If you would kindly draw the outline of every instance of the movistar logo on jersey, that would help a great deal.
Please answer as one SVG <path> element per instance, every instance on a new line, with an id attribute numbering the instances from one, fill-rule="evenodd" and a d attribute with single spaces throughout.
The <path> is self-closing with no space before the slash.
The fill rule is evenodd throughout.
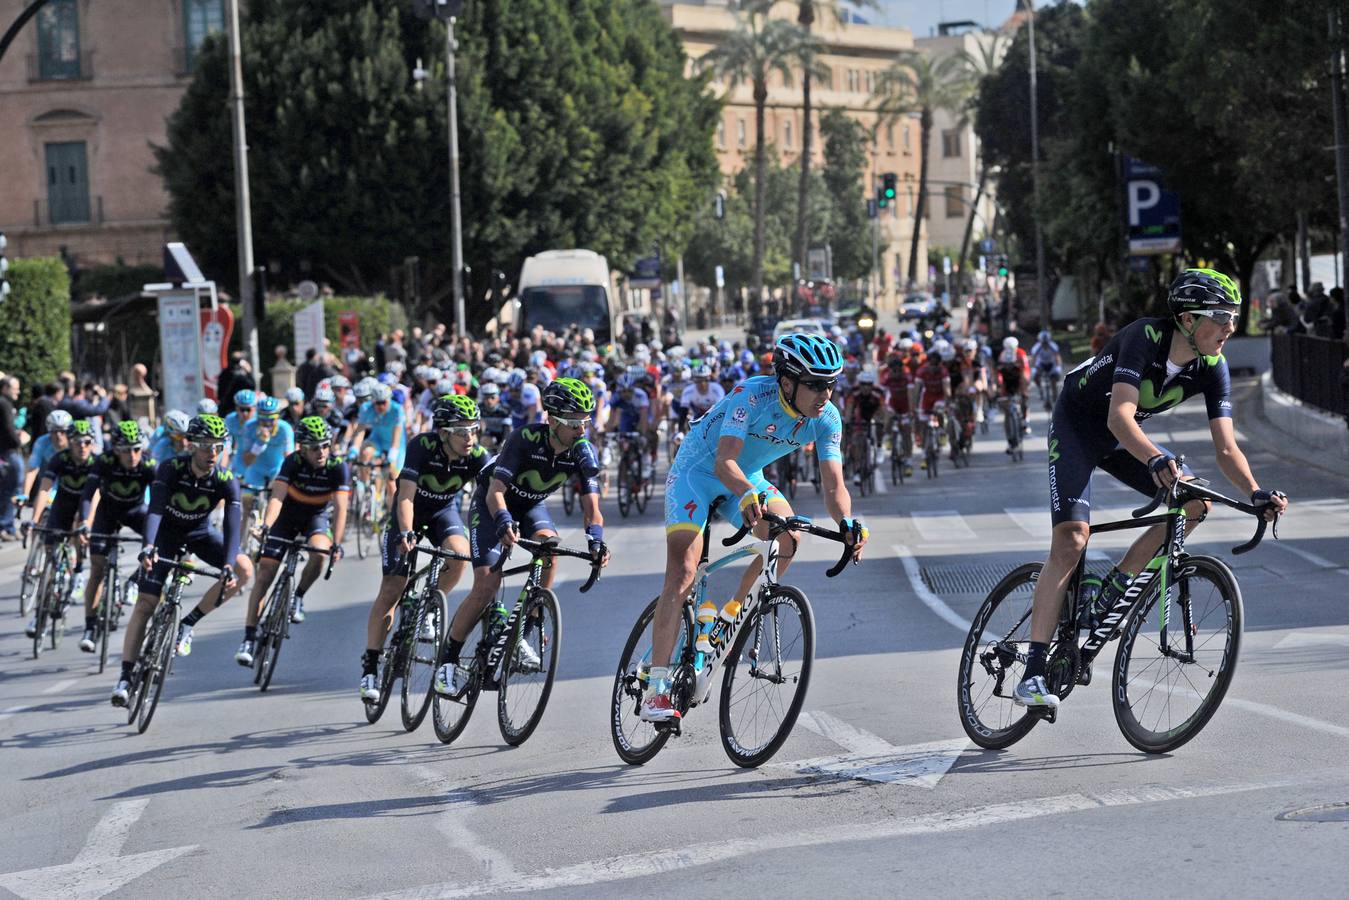
<path id="1" fill-rule="evenodd" d="M 126 481 L 114 480 L 107 484 L 108 491 L 111 495 L 120 499 L 130 499 L 143 494 L 144 489 L 140 482 L 134 481 Z"/>
<path id="2" fill-rule="evenodd" d="M 418 479 L 418 486 L 426 489 L 429 493 L 442 494 L 448 494 L 458 490 L 464 484 L 461 475 L 453 474 L 443 480 L 430 473 L 422 473 Z"/>
<path id="3" fill-rule="evenodd" d="M 524 439 L 532 443 L 539 443 L 543 437 L 543 430 L 534 428 L 522 428 L 520 433 Z"/>
<path id="4" fill-rule="evenodd" d="M 185 492 L 176 492 L 170 498 L 169 505 L 174 508 L 189 513 L 208 510 L 210 506 L 210 498 L 205 495 L 198 495 L 190 500 Z"/>
<path id="5" fill-rule="evenodd" d="M 515 482 L 517 487 L 524 486 L 534 493 L 540 495 L 537 499 L 541 499 L 561 485 L 567 477 L 566 473 L 557 473 L 552 478 L 545 482 L 539 472 L 535 470 L 528 470 L 517 475 Z"/>
<path id="6" fill-rule="evenodd" d="M 59 480 L 60 487 L 73 492 L 78 492 L 82 490 L 88 477 L 87 473 L 76 475 L 62 475 Z"/>
<path id="7" fill-rule="evenodd" d="M 1147 324 L 1145 327 L 1145 333 L 1149 340 L 1155 343 L 1160 343 L 1162 335 L 1162 331 L 1151 324 Z"/>
<path id="8" fill-rule="evenodd" d="M 430 450 L 434 450 L 438 449 L 439 441 L 438 439 L 427 435 L 422 435 L 419 440 L 423 448 Z"/>
<path id="9" fill-rule="evenodd" d="M 1060 457 L 1060 455 L 1057 449 L 1059 441 L 1056 437 L 1049 442 L 1049 462 L 1052 463 L 1057 462 Z"/>
<path id="10" fill-rule="evenodd" d="M 1139 394 L 1139 407 L 1148 411 L 1157 411 L 1171 408 L 1183 400 L 1184 395 L 1183 388 L 1179 385 L 1173 385 L 1164 391 L 1160 396 L 1156 395 L 1154 384 L 1149 380 L 1145 380 L 1140 383 Z"/>

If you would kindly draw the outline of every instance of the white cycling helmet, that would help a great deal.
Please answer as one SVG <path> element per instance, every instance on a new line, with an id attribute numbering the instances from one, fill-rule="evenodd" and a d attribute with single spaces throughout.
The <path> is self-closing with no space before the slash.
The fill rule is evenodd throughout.
<path id="1" fill-rule="evenodd" d="M 865 370 L 858 375 L 858 385 L 876 385 L 876 377 L 875 373 L 869 370 Z"/>
<path id="2" fill-rule="evenodd" d="M 900 339 L 897 345 L 899 350 L 904 353 L 908 353 L 914 345 L 914 342 L 912 338 L 905 337 Z"/>
<path id="3" fill-rule="evenodd" d="M 1019 347 L 1019 342 L 1017 338 L 1009 336 L 1004 339 L 1002 345 L 1004 350 L 1010 350 L 1014 351 Z"/>
<path id="4" fill-rule="evenodd" d="M 57 432 L 64 431 L 73 423 L 73 416 L 67 411 L 58 409 L 50 412 L 46 420 L 45 427 L 48 432 Z"/>
<path id="5" fill-rule="evenodd" d="M 1004 349 L 999 356 L 999 362 L 1003 364 L 1015 364 L 1018 362 L 1016 350 L 1014 347 L 1009 349 Z"/>
<path id="6" fill-rule="evenodd" d="M 940 353 L 941 359 L 945 362 L 950 362 L 955 360 L 957 355 L 955 348 L 949 344 L 946 344 L 941 348 Z"/>
<path id="7" fill-rule="evenodd" d="M 196 411 L 198 415 L 208 414 L 213 415 L 218 414 L 218 406 L 215 400 L 208 398 L 201 398 L 196 405 Z"/>
<path id="8" fill-rule="evenodd" d="M 455 380 L 451 378 L 446 378 L 438 381 L 435 385 L 435 393 L 437 397 L 454 393 L 455 384 Z"/>
<path id="9" fill-rule="evenodd" d="M 978 348 L 978 342 L 972 338 L 964 340 L 962 346 L 964 350 L 972 352 L 977 352 Z"/>

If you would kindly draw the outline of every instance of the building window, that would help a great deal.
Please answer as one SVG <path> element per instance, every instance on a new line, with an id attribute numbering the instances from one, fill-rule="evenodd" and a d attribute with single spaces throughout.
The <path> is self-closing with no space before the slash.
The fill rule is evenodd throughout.
<path id="1" fill-rule="evenodd" d="M 894 131 L 894 126 L 891 122 L 887 127 L 886 131 L 887 145 L 889 151 L 893 152 L 895 148 Z"/>
<path id="2" fill-rule="evenodd" d="M 903 150 L 906 154 L 910 153 L 910 128 L 906 125 L 904 126 L 902 136 Z"/>
<path id="3" fill-rule="evenodd" d="M 746 122 L 743 117 L 738 120 L 738 129 L 737 143 L 739 148 L 744 149 L 747 145 L 747 135 Z"/>
<path id="4" fill-rule="evenodd" d="M 834 71 L 832 67 L 828 66 L 824 66 L 821 73 L 823 76 L 820 80 L 821 85 L 827 90 L 833 91 L 835 86 L 834 77 Z"/>
<path id="5" fill-rule="evenodd" d="M 726 130 L 724 120 L 719 120 L 716 129 L 716 142 L 719 149 L 726 149 Z"/>
<path id="6" fill-rule="evenodd" d="M 42 79 L 73 79 L 81 77 L 79 28 L 77 0 L 50 0 L 38 13 L 38 76 Z"/>
<path id="7" fill-rule="evenodd" d="M 793 139 L 792 122 L 789 120 L 783 123 L 784 127 L 784 147 L 789 148 L 794 147 Z"/>
<path id="8" fill-rule="evenodd" d="M 53 225 L 73 223 L 86 223 L 90 221 L 89 187 L 87 166 L 86 143 L 77 142 L 49 143 L 45 145 L 49 218 Z"/>
<path id="9" fill-rule="evenodd" d="M 865 74 L 865 80 L 866 92 L 870 94 L 875 92 L 876 82 L 876 73 L 872 71 L 867 71 Z"/>
<path id="10" fill-rule="evenodd" d="M 941 136 L 942 142 L 942 154 L 944 158 L 958 158 L 962 155 L 961 150 L 961 135 L 959 130 L 954 129 L 943 131 Z"/>
<path id="11" fill-rule="evenodd" d="M 197 54 L 206 37 L 211 34 L 225 31 L 223 0 L 184 0 L 184 14 L 186 45 L 186 57 L 188 72 L 192 69 Z"/>
<path id="12" fill-rule="evenodd" d="M 859 91 L 859 72 L 855 69 L 847 69 L 847 91 L 855 93 Z"/>
<path id="13" fill-rule="evenodd" d="M 946 219 L 963 218 L 965 214 L 965 204 L 962 185 L 949 185 L 945 187 L 945 215 Z"/>

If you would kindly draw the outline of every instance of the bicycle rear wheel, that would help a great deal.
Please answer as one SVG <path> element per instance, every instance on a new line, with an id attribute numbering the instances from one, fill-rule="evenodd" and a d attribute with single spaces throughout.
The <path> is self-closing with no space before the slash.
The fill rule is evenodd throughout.
<path id="1" fill-rule="evenodd" d="M 720 707 L 720 728 L 723 746 L 730 760 L 740 767 L 757 767 L 770 759 L 788 737 L 801 709 L 808 690 L 814 650 L 814 621 L 810 604 L 802 592 L 787 585 L 773 585 L 738 634 L 725 664 Z"/>
<path id="2" fill-rule="evenodd" d="M 137 717 L 137 732 L 143 733 L 147 730 L 153 717 L 162 694 L 164 683 L 170 671 L 173 660 L 177 627 L 175 614 L 167 611 L 162 614 L 160 627 L 157 635 L 158 641 L 151 649 L 152 655 L 143 676 L 142 696 Z"/>
<path id="3" fill-rule="evenodd" d="M 570 476 L 563 483 L 561 487 L 561 499 L 565 514 L 569 516 L 572 515 L 575 507 L 576 494 Z"/>
<path id="4" fill-rule="evenodd" d="M 255 681 L 259 686 L 261 692 L 266 692 L 271 682 L 284 640 L 287 635 L 292 592 L 292 582 L 289 576 L 283 574 L 272 592 L 261 638 L 260 645 L 257 649 Z"/>
<path id="5" fill-rule="evenodd" d="M 38 539 L 40 535 L 34 534 L 32 538 L 32 543 L 24 567 L 21 581 L 20 602 L 20 616 L 26 616 L 33 611 L 36 599 L 41 596 L 38 590 L 41 572 L 37 565 L 42 557 L 42 542 Z"/>
<path id="6" fill-rule="evenodd" d="M 376 701 L 363 701 L 366 716 L 369 724 L 375 724 L 382 716 L 391 698 L 394 681 L 401 663 L 401 648 L 403 637 L 402 612 L 400 608 L 399 620 L 381 657 L 378 674 L 378 683 L 381 697 Z"/>
<path id="7" fill-rule="evenodd" d="M 402 673 L 401 718 L 405 731 L 414 731 L 422 724 L 430 705 L 434 691 L 434 684 L 440 649 L 449 621 L 448 603 L 445 597 L 431 584 L 419 605 L 419 612 L 409 650 L 405 656 Z"/>
<path id="8" fill-rule="evenodd" d="M 546 707 L 556 675 L 556 666 L 560 648 L 560 607 L 556 596 L 551 590 L 540 587 L 533 591 L 527 601 L 507 645 L 498 691 L 498 720 L 503 739 L 512 746 L 518 746 L 528 739 L 539 723 Z M 542 661 L 539 666 L 524 665 L 516 648 L 524 644 Z"/>
<path id="9" fill-rule="evenodd" d="M 472 670 L 468 684 L 463 694 L 455 698 L 435 693 L 432 702 L 432 712 L 433 726 L 437 739 L 446 744 L 451 743 L 459 737 L 468 724 L 482 689 L 485 660 L 485 653 L 476 653 L 470 665 Z M 486 634 L 484 622 L 484 640 Z"/>
<path id="10" fill-rule="evenodd" d="M 631 457 L 625 453 L 620 459 L 618 472 L 617 495 L 617 502 L 621 516 L 626 518 L 629 514 L 633 500 L 634 483 L 632 477 Z"/>
<path id="11" fill-rule="evenodd" d="M 1029 644 L 1031 601 L 1042 563 L 1027 563 L 1013 570 L 994 587 L 975 616 L 965 641 L 958 673 L 957 704 L 962 726 L 971 740 L 984 749 L 1002 749 L 1018 741 L 1036 724 L 1039 718 L 1013 703 L 1012 692 L 1021 679 Z"/>
<path id="12" fill-rule="evenodd" d="M 663 747 L 671 735 L 669 730 L 657 730 L 653 724 L 640 720 L 640 709 L 650 666 L 652 643 L 652 625 L 657 599 L 648 604 L 638 618 L 626 642 L 619 662 L 612 695 L 609 719 L 612 739 L 617 753 L 624 762 L 633 765 L 641 765 L 653 758 Z M 672 666 L 677 664 L 692 641 L 693 629 L 692 613 L 687 603 L 683 608 L 672 658 Z"/>
<path id="13" fill-rule="evenodd" d="M 1159 592 L 1147 605 L 1136 608 L 1125 627 L 1118 650 L 1112 680 L 1112 703 L 1119 729 L 1133 746 L 1147 753 L 1166 753 L 1187 743 L 1204 728 L 1222 702 L 1235 672 L 1243 625 L 1243 603 L 1236 577 L 1222 561 L 1208 557 L 1185 557 L 1175 568 L 1174 601 L 1164 604 Z M 1158 624 L 1157 631 L 1143 629 L 1149 618 Z M 1166 650 L 1161 644 L 1161 634 L 1166 633 Z"/>
<path id="14" fill-rule="evenodd" d="M 120 584 L 114 564 L 115 560 L 109 560 L 105 582 L 100 601 L 98 620 L 99 624 L 99 674 L 105 671 L 109 649 L 110 637 L 115 624 L 114 611 L 120 609 Z"/>

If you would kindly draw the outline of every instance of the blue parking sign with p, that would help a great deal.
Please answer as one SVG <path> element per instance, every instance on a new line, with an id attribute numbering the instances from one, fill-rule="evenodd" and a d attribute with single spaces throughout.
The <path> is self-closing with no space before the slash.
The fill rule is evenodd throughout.
<path id="1" fill-rule="evenodd" d="M 1130 254 L 1137 256 L 1180 252 L 1181 244 L 1180 201 L 1177 193 L 1163 188 L 1163 174 L 1159 168 L 1125 156 L 1126 210 Z"/>

